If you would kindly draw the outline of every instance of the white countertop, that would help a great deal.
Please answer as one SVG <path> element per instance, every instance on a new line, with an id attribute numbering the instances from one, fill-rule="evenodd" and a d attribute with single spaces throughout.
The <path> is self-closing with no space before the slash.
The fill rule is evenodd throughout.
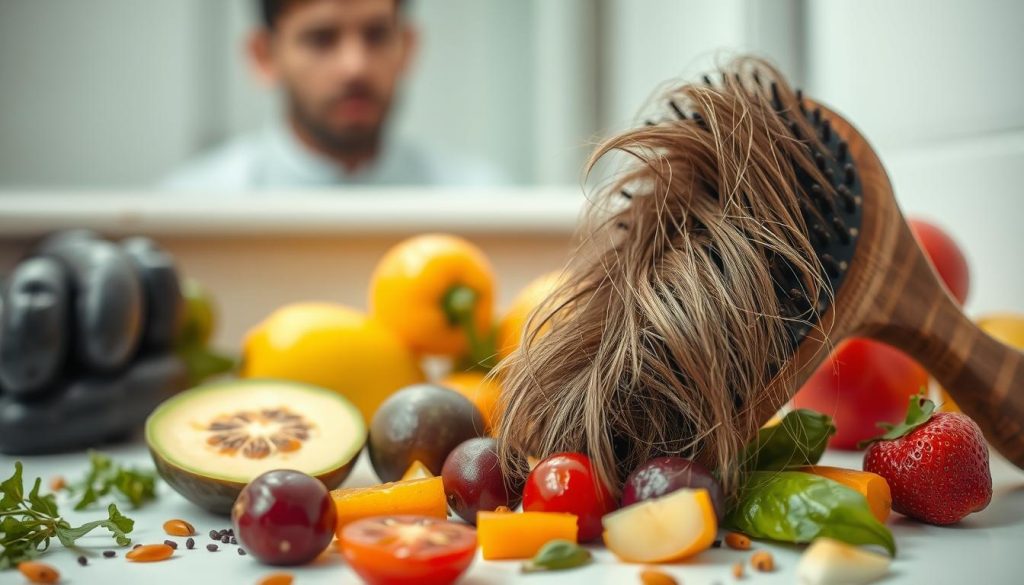
<path id="1" fill-rule="evenodd" d="M 894 513 L 889 522 L 900 550 L 885 584 L 1020 584 L 1024 579 L 1024 473 L 993 454 L 992 465 L 994 496 L 988 508 L 953 527 L 940 528 L 910 521 Z M 77 566 L 76 555 L 56 543 L 44 559 L 62 571 L 62 583 L 108 585 L 116 583 L 145 583 L 151 585 L 255 584 L 262 575 L 281 570 L 260 565 L 252 556 L 239 556 L 229 544 L 214 554 L 205 550 L 209 530 L 229 527 L 229 520 L 200 511 L 164 484 L 159 484 L 159 499 L 139 510 L 123 510 L 137 521 L 133 542 L 158 543 L 168 538 L 161 529 L 165 519 L 183 518 L 193 523 L 199 533 L 196 550 L 185 550 L 184 539 L 171 561 L 154 564 L 133 564 L 125 561 L 123 550 L 115 559 L 91 558 L 88 567 Z M 477 558 L 461 585 L 528 583 L 538 585 L 638 585 L 640 566 L 618 563 L 610 552 L 596 546 L 594 564 L 572 571 L 524 576 L 518 572 L 519 562 L 486 562 Z M 661 567 L 686 585 L 733 583 L 731 565 L 748 559 L 751 554 L 722 548 L 709 550 L 686 562 Z M 292 569 L 296 585 L 357 584 L 361 582 L 346 566 L 338 553 L 330 552 L 314 565 Z M 73 480 L 89 466 L 84 454 L 24 458 L 26 484 L 41 475 L 45 481 L 57 474 Z M 771 550 L 778 568 L 772 574 L 752 573 L 748 564 L 744 582 L 762 584 L 795 584 L 795 569 L 802 547 L 756 543 L 754 548 Z M 142 444 L 103 449 L 121 462 L 150 466 L 149 456 Z M 369 485 L 376 481 L 364 455 L 345 486 Z M 860 468 L 860 454 L 829 452 L 822 463 Z M 86 548 L 99 552 L 111 548 L 112 541 L 105 533 L 79 541 Z M 88 512 L 67 514 L 71 521 L 96 519 L 106 514 L 101 508 Z M 5 479 L 13 470 L 14 457 L 0 456 L 0 473 Z M 21 577 L 15 572 L 0 573 L 0 583 L 19 583 Z"/>

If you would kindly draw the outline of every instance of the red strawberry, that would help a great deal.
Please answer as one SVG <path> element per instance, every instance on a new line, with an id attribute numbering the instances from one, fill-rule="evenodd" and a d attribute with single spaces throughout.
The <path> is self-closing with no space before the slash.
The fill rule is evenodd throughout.
<path id="1" fill-rule="evenodd" d="M 881 426 L 889 431 L 873 441 L 865 454 L 863 469 L 885 477 L 891 490 L 893 510 L 927 523 L 942 525 L 952 524 L 972 513 L 984 509 L 991 501 L 992 487 L 988 449 L 978 425 L 964 414 L 947 412 L 933 413 L 935 405 L 929 400 L 917 395 L 911 398 L 905 423 Z"/>

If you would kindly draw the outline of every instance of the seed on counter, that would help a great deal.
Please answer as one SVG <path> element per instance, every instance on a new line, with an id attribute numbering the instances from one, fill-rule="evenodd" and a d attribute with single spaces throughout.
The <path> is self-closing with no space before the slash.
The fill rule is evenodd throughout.
<path id="1" fill-rule="evenodd" d="M 293 575 L 286 573 L 275 573 L 262 578 L 258 583 L 258 585 L 292 585 L 293 581 Z"/>
<path id="2" fill-rule="evenodd" d="M 237 538 L 233 537 L 231 537 L 230 540 L 230 544 L 235 545 L 239 544 L 238 543 Z"/>
<path id="3" fill-rule="evenodd" d="M 219 531 L 215 530 L 210 530 L 209 535 L 210 538 L 214 540 L 219 540 L 222 536 Z"/>
<path id="4" fill-rule="evenodd" d="M 102 555 L 106 558 L 111 558 L 115 557 L 117 553 L 115 551 L 111 550 L 105 550 L 107 551 L 103 551 Z"/>
<path id="5" fill-rule="evenodd" d="M 56 492 L 62 490 L 67 485 L 65 480 L 63 476 L 58 475 L 51 478 L 49 486 L 51 491 Z"/>
<path id="6" fill-rule="evenodd" d="M 44 563 L 33 561 L 26 561 L 18 564 L 18 569 L 22 574 L 30 583 L 43 584 L 54 584 L 60 582 L 60 573 L 53 567 Z"/>
<path id="7" fill-rule="evenodd" d="M 163 528 L 168 535 L 173 536 L 185 537 L 192 536 L 196 534 L 194 526 L 182 519 L 172 519 L 167 521 L 163 524 Z"/>
<path id="8" fill-rule="evenodd" d="M 214 544 L 207 544 L 206 549 L 210 552 L 215 552 L 219 549 L 218 545 Z"/>
<path id="9" fill-rule="evenodd" d="M 77 563 L 81 566 L 85 566 L 89 563 L 88 562 L 87 558 L 84 556 L 79 556 L 77 559 Z"/>
<path id="10" fill-rule="evenodd" d="M 640 574 L 640 580 L 643 585 L 680 585 L 677 579 L 661 570 L 653 568 L 645 568 Z"/>
<path id="11" fill-rule="evenodd" d="M 734 532 L 728 532 L 725 537 L 725 544 L 731 548 L 737 550 L 749 550 L 751 546 L 751 540 L 745 535 Z"/>
<path id="12" fill-rule="evenodd" d="M 737 563 L 733 565 L 732 570 L 733 577 L 737 579 L 742 579 L 744 576 L 744 568 L 743 563 Z"/>
<path id="13" fill-rule="evenodd" d="M 717 539 L 712 542 L 712 548 L 721 548 L 723 542 L 719 539 Z"/>
<path id="14" fill-rule="evenodd" d="M 229 544 L 231 539 L 231 537 L 224 535 L 219 541 L 223 544 Z"/>
<path id="15" fill-rule="evenodd" d="M 246 551 L 242 548 L 238 548 L 237 551 L 239 556 L 243 556 L 247 555 Z"/>
<path id="16" fill-rule="evenodd" d="M 770 572 L 774 571 L 774 560 L 772 555 L 766 551 L 757 551 L 752 556 L 750 561 L 753 568 L 760 572 Z"/>
<path id="17" fill-rule="evenodd" d="M 186 548 L 190 550 L 194 549 L 195 547 L 195 540 L 191 537 L 186 540 Z"/>
<path id="18" fill-rule="evenodd" d="M 179 547 L 178 546 L 177 542 L 169 540 L 164 540 L 163 543 L 168 546 L 175 550 Z"/>
<path id="19" fill-rule="evenodd" d="M 163 561 L 171 557 L 175 550 L 166 544 L 153 544 L 151 545 L 143 545 L 134 549 L 126 554 L 126 558 L 133 562 L 154 562 Z"/>

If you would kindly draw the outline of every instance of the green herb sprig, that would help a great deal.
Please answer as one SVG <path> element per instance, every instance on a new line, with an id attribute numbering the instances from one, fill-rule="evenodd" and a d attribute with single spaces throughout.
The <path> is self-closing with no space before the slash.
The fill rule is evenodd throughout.
<path id="1" fill-rule="evenodd" d="M 65 547 L 74 547 L 77 540 L 98 528 L 106 528 L 119 546 L 127 546 L 132 542 L 127 535 L 134 529 L 134 521 L 120 513 L 115 504 L 109 504 L 107 519 L 89 522 L 75 528 L 60 516 L 54 494 L 40 495 L 41 478 L 37 478 L 30 492 L 26 495 L 22 478 L 23 468 L 20 461 L 15 463 L 15 473 L 0 484 L 0 565 L 0 570 L 16 567 L 20 563 L 37 557 L 47 550 L 55 537 Z"/>
<path id="2" fill-rule="evenodd" d="M 108 456 L 102 453 L 89 451 L 90 469 L 80 481 L 69 483 L 62 488 L 78 500 L 74 507 L 77 512 L 85 509 L 109 495 L 136 508 L 156 498 L 156 477 L 154 472 L 137 469 L 117 464 Z"/>

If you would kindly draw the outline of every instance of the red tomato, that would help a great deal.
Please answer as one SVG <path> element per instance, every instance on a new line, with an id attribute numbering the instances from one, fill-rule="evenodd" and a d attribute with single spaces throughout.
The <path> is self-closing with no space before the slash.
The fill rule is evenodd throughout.
<path id="1" fill-rule="evenodd" d="M 879 422 L 895 423 L 904 420 L 909 397 L 928 385 L 928 373 L 921 366 L 901 352 L 887 345 L 878 342 L 855 338 L 842 342 L 832 355 L 812 375 L 794 398 L 794 405 L 799 408 L 809 408 L 833 416 L 837 431 L 828 444 L 831 448 L 856 450 L 858 442 L 880 435 L 882 431 L 875 424 Z"/>
<path id="2" fill-rule="evenodd" d="M 418 516 L 389 516 L 369 518 L 351 523 L 343 529 L 340 540 L 341 550 L 351 568 L 369 585 L 446 585 L 455 582 L 468 569 L 474 558 L 477 545 L 476 532 L 465 525 L 438 519 Z"/>
<path id="3" fill-rule="evenodd" d="M 938 227 L 928 222 L 912 218 L 909 222 L 912 231 L 926 253 L 942 280 L 959 304 L 963 304 L 969 295 L 970 285 L 970 277 L 968 264 L 964 255 L 951 237 Z"/>
<path id="4" fill-rule="evenodd" d="M 590 459 L 585 455 L 578 453 L 563 453 L 550 456 L 537 464 L 528 476 L 523 495 L 523 511 L 559 512 L 576 514 L 578 521 L 578 541 L 585 542 L 595 540 L 602 535 L 601 517 L 614 510 L 614 502 L 606 487 L 597 482 Z"/>

